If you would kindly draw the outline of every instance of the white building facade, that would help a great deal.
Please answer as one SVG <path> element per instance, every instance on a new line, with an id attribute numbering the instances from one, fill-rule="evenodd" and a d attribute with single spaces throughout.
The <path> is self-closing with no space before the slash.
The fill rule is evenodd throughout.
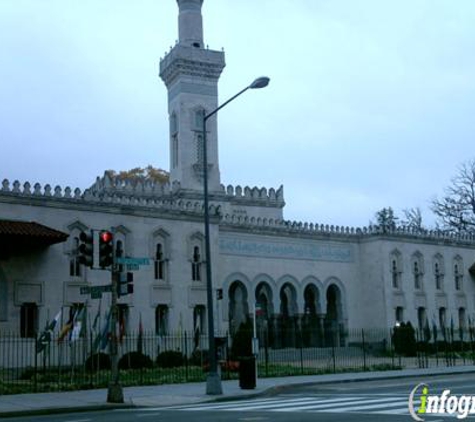
<path id="1" fill-rule="evenodd" d="M 134 293 L 119 299 L 121 314 L 130 330 L 137 330 L 140 317 L 145 328 L 163 334 L 179 329 L 206 329 L 206 284 L 203 213 L 202 117 L 218 106 L 218 79 L 224 67 L 224 53 L 204 48 L 201 9 L 203 0 L 179 0 L 179 41 L 160 63 L 160 75 L 168 89 L 168 110 L 170 122 L 170 182 L 165 184 L 122 182 L 106 174 L 85 191 L 4 180 L 0 189 L 0 331 L 12 331 L 28 337 L 53 317 L 60 308 L 70 310 L 86 305 L 91 316 L 102 301 L 102 307 L 111 302 L 108 292 L 100 300 L 81 293 L 81 287 L 110 284 L 110 271 L 90 270 L 76 261 L 80 232 L 95 229 L 113 229 L 116 246 L 123 250 L 123 256 L 149 258 L 151 263 L 134 272 Z M 257 305 L 260 310 L 258 320 L 259 332 L 271 333 L 275 345 L 292 346 L 293 338 L 278 333 L 291 333 L 303 328 L 313 333 L 311 343 L 324 345 L 330 341 L 328 333 L 355 328 L 387 328 L 399 321 L 411 321 L 416 327 L 435 320 L 440 327 L 452 320 L 456 326 L 464 326 L 475 314 L 474 261 L 475 239 L 436 232 L 414 232 L 402 229 L 388 232 L 375 227 L 362 229 L 318 225 L 286 221 L 283 217 L 284 200 L 283 189 L 222 186 L 219 168 L 217 123 L 215 115 L 207 123 L 210 195 L 212 271 L 215 300 L 215 330 L 234 332 Z"/>

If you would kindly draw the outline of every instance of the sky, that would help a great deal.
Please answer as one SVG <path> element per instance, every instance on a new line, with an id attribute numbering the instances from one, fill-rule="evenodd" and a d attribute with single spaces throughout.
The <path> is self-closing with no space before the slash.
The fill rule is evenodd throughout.
<path id="1" fill-rule="evenodd" d="M 218 84 L 221 103 L 263 74 L 271 78 L 268 88 L 250 91 L 219 112 L 219 158 L 222 184 L 284 188 L 285 201 L 284 218 L 298 221 L 359 227 L 367 225 L 379 209 L 391 206 L 400 217 L 404 209 L 420 207 L 426 226 L 436 223 L 430 209 L 430 200 L 441 195 L 462 162 L 474 158 L 475 84 L 475 2 L 471 0 L 205 0 L 203 5 L 204 39 L 209 48 L 226 52 L 226 66 Z M 176 0 L 0 0 L 0 179 L 85 189 L 108 169 L 123 170 L 150 165 L 169 170 L 167 90 L 158 76 L 159 62 L 178 37 Z"/>

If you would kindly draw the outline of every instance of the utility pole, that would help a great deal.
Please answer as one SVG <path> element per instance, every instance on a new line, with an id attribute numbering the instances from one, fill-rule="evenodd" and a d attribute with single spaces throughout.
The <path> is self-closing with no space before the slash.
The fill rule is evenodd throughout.
<path id="1" fill-rule="evenodd" d="M 119 280 L 120 274 L 118 271 L 118 266 L 116 263 L 116 258 L 114 253 L 112 269 L 111 270 L 111 281 L 112 285 L 111 292 L 111 341 L 110 346 L 111 368 L 111 379 L 108 387 L 107 402 L 110 403 L 123 403 L 124 400 L 122 387 L 119 382 L 118 357 L 118 341 L 117 332 L 118 310 L 117 302 L 118 296 Z"/>

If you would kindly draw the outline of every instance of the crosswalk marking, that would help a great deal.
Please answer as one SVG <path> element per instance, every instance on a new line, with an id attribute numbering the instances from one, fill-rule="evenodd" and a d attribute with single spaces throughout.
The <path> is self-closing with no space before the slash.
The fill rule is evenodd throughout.
<path id="1" fill-rule="evenodd" d="M 217 411 L 234 412 L 238 411 L 245 412 L 257 411 L 280 412 L 297 412 L 316 413 L 320 412 L 337 413 L 355 413 L 390 414 L 397 415 L 404 414 L 408 414 L 408 400 L 400 397 L 358 395 L 344 396 L 335 396 L 323 395 L 321 396 L 311 396 L 296 398 L 288 398 L 281 396 L 276 398 L 241 401 L 195 404 L 197 405 L 173 406 L 159 409 L 164 410 L 197 411 Z"/>
<path id="2" fill-rule="evenodd" d="M 321 402 L 315 402 L 315 400 L 313 405 L 292 407 L 281 411 L 283 412 L 306 411 L 321 409 L 329 408 L 338 412 L 343 411 L 341 406 L 335 406 L 339 403 L 330 403 L 326 400 L 322 400 Z M 359 399 L 348 401 L 341 403 L 345 410 L 347 405 L 360 404 L 379 403 L 378 406 L 386 406 L 388 403 L 393 401 L 392 399 Z"/>

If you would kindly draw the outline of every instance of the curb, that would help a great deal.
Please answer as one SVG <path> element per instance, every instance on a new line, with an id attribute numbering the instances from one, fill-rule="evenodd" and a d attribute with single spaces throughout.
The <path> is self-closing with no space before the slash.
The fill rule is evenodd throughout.
<path id="1" fill-rule="evenodd" d="M 206 398 L 195 403 L 203 403 L 246 400 L 258 397 L 275 395 L 294 388 L 319 385 L 387 380 L 392 379 L 431 377 L 475 373 L 475 367 L 467 368 L 462 366 L 458 371 L 455 366 L 451 371 L 426 372 L 422 368 L 420 373 L 413 373 L 405 374 L 398 371 L 391 373 L 381 373 L 380 376 L 370 376 L 371 372 L 359 377 L 336 379 L 330 379 L 292 382 L 292 377 L 289 377 L 289 382 L 276 385 L 266 388 L 258 392 L 253 392 L 224 396 Z M 135 405 L 132 398 L 131 402 L 120 404 L 97 404 L 74 407 L 50 407 L 44 408 L 19 410 L 0 412 L 0 418 L 28 416 L 37 416 L 70 413 L 78 413 L 104 411 L 117 409 L 146 408 L 151 406 L 145 406 Z M 176 403 L 177 406 L 189 404 L 185 400 L 182 404 Z M 155 407 L 165 407 L 168 405 L 162 404 Z M 428 371 L 432 368 L 424 368 Z"/>
<path id="2" fill-rule="evenodd" d="M 0 412 L 0 418 L 8 418 L 30 416 L 34 416 L 55 415 L 59 414 L 91 412 L 113 410 L 118 409 L 122 409 L 135 408 L 135 405 L 126 403 L 127 404 L 112 404 L 90 405 L 86 405 L 78 407 L 56 407 L 46 408 L 30 409 L 10 411 Z"/>

